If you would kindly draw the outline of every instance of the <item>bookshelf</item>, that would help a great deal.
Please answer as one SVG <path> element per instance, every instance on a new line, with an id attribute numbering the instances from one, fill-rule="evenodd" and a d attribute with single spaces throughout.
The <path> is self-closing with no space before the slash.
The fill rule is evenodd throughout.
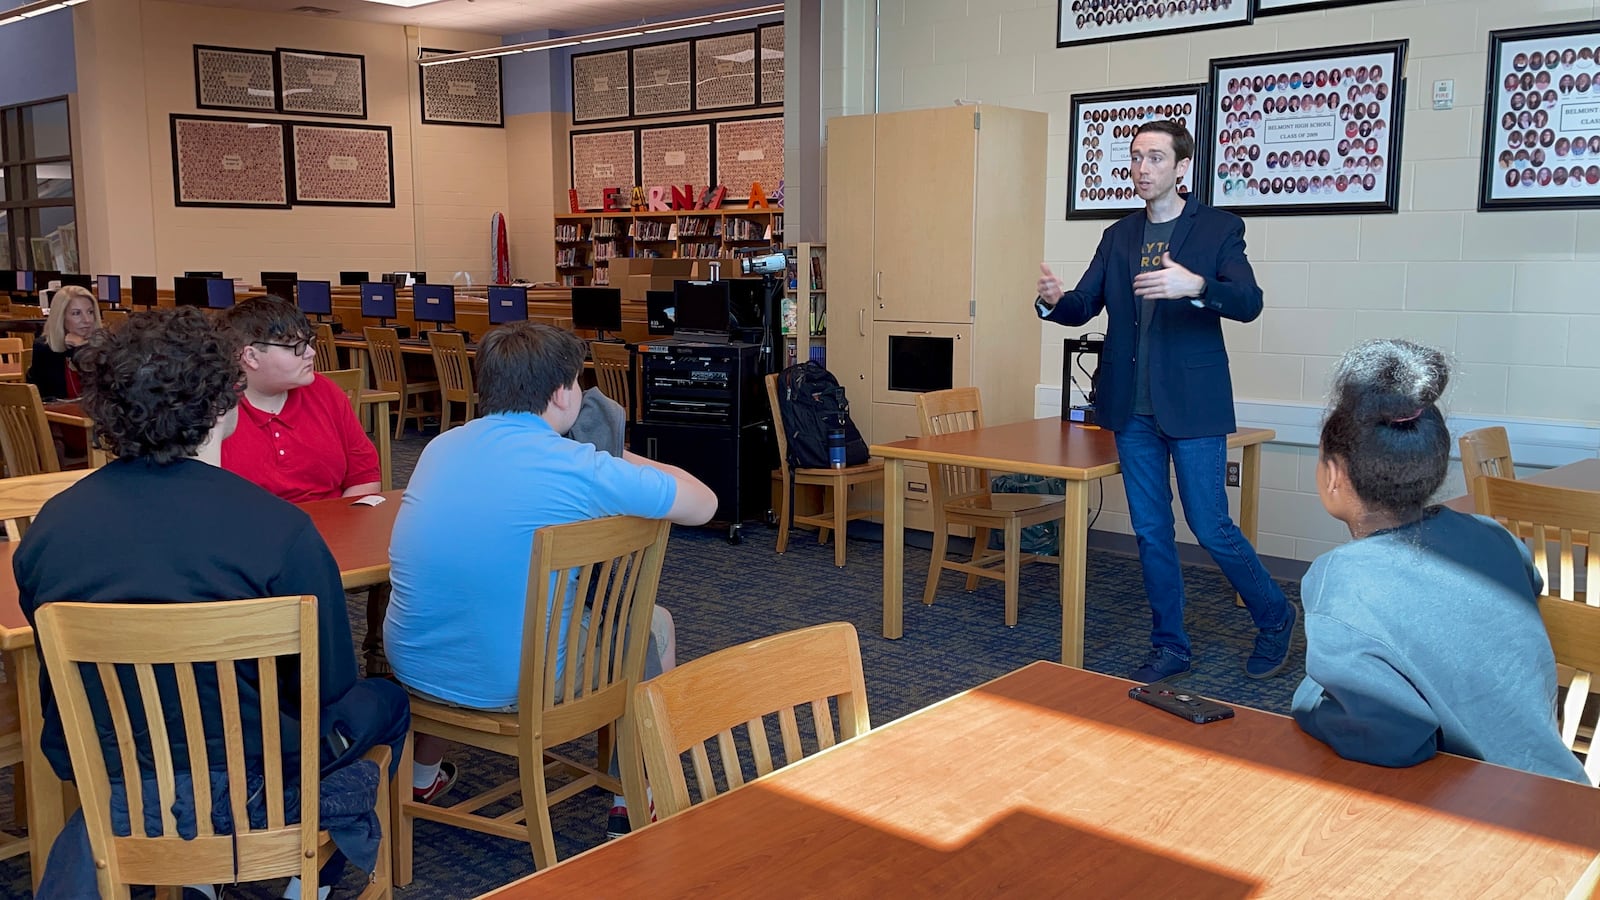
<path id="1" fill-rule="evenodd" d="M 557 281 L 564 286 L 609 284 L 608 261 L 613 258 L 640 257 L 728 259 L 768 252 L 782 246 L 783 215 L 781 209 L 724 208 L 716 210 L 567 213 L 555 215 Z"/>
<path id="2" fill-rule="evenodd" d="M 785 250 L 788 261 L 782 312 L 786 347 L 786 364 L 791 365 L 811 358 L 812 349 L 825 346 L 827 309 L 826 272 L 826 245 L 821 243 L 800 242 L 786 245 Z"/>

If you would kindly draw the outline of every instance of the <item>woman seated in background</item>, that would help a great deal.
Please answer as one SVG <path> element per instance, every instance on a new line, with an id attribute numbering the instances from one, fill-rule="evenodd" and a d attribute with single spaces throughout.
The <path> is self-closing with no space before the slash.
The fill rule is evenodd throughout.
<path id="1" fill-rule="evenodd" d="M 62 288 L 53 295 L 44 334 L 34 342 L 32 362 L 26 379 L 35 385 L 44 400 L 76 399 L 81 391 L 77 372 L 67 363 L 75 353 L 101 325 L 98 305 L 93 295 L 83 287 L 71 285 Z"/>
<path id="2" fill-rule="evenodd" d="M 1378 339 L 1347 352 L 1335 371 L 1331 409 L 1322 427 L 1317 473 L 1319 496 L 1328 512 L 1346 524 L 1354 541 L 1318 557 L 1301 583 L 1307 634 L 1307 675 L 1293 698 L 1293 714 L 1300 727 L 1348 759 L 1392 767 L 1412 766 L 1444 751 L 1526 771 L 1588 784 L 1584 769 L 1560 739 L 1555 718 L 1556 666 L 1536 601 L 1544 586 L 1525 546 L 1493 520 L 1427 504 L 1446 478 L 1451 440 L 1437 403 L 1448 383 L 1449 369 L 1441 352 L 1404 341 Z"/>

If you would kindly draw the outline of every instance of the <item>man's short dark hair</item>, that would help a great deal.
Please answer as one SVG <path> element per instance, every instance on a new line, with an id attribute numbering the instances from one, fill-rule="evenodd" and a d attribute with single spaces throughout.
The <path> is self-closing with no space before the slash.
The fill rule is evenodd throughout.
<path id="1" fill-rule="evenodd" d="M 1196 149 L 1194 138 L 1186 128 L 1174 121 L 1165 119 L 1147 122 L 1137 128 L 1134 138 L 1146 133 L 1159 133 L 1167 135 L 1171 138 L 1174 150 L 1175 162 L 1193 158 Z"/>
<path id="2" fill-rule="evenodd" d="M 238 335 L 238 343 L 245 344 L 260 342 L 288 342 L 312 336 L 313 330 L 308 320 L 295 304 L 273 295 L 244 299 L 222 314 L 223 323 Z"/>
<path id="3" fill-rule="evenodd" d="M 102 447 L 119 459 L 145 458 L 163 464 L 194 454 L 221 416 L 237 405 L 242 375 L 236 336 L 196 308 L 158 308 L 132 314 L 121 327 L 97 330 L 72 358 L 82 381 L 84 411 L 95 423 L 96 438 Z"/>
<path id="4" fill-rule="evenodd" d="M 571 332 L 548 325 L 523 321 L 506 325 L 488 332 L 479 343 L 477 354 L 477 382 L 481 415 L 510 412 L 543 413 L 557 390 L 573 384 L 577 379 L 588 353 L 586 344 Z"/>

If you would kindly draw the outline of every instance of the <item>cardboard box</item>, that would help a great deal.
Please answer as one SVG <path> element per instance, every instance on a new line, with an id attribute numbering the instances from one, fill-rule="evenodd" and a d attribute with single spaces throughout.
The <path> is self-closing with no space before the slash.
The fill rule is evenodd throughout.
<path id="1" fill-rule="evenodd" d="M 621 284 L 624 279 L 640 275 L 690 278 L 698 266 L 704 266 L 707 260 L 669 258 L 615 258 L 608 263 L 613 284 Z"/>

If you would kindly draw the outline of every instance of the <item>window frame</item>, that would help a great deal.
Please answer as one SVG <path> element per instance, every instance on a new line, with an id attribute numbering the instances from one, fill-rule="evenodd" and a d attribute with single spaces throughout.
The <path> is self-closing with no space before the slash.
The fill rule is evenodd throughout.
<path id="1" fill-rule="evenodd" d="M 33 233 L 33 212 L 44 209 L 72 208 L 74 224 L 79 220 L 76 205 L 76 164 L 72 154 L 73 138 L 72 108 L 69 95 L 53 97 L 0 107 L 0 167 L 5 177 L 5 189 L 0 192 L 0 212 L 5 214 L 7 248 L 11 268 L 19 270 L 40 270 L 33 254 L 33 239 L 46 236 Z M 31 125 L 23 124 L 22 110 L 61 103 L 66 111 L 67 155 L 10 156 L 11 147 L 24 148 Z M 73 192 L 65 197 L 10 200 L 13 176 L 21 186 L 26 180 L 21 177 L 26 173 L 35 181 L 34 185 L 14 188 L 19 193 L 36 192 L 37 170 L 41 164 L 67 163 Z M 74 246 L 75 256 L 81 260 L 81 246 Z M 53 269 L 53 263 L 43 268 Z"/>

